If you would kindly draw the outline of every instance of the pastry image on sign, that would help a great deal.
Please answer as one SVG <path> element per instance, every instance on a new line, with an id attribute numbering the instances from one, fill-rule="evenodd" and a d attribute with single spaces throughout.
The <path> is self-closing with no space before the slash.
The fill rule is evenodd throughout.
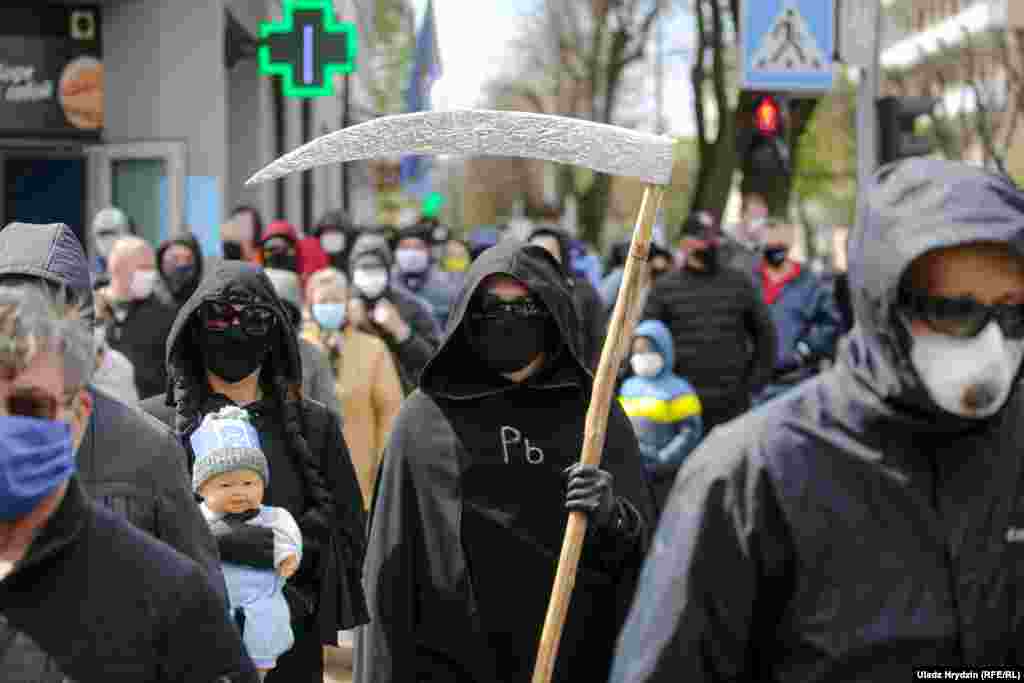
<path id="1" fill-rule="evenodd" d="M 102 127 L 104 118 L 104 102 L 103 93 L 104 75 L 102 62 L 92 57 L 79 57 L 68 63 L 61 74 L 58 90 L 58 98 L 66 118 L 76 128 L 94 130 Z"/>

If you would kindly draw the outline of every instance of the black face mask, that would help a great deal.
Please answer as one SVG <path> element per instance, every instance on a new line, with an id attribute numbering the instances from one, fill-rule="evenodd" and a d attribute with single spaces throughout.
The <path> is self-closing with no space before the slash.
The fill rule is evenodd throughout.
<path id="1" fill-rule="evenodd" d="M 264 257 L 264 267 L 269 268 L 297 272 L 297 260 L 294 253 L 286 252 L 271 252 Z"/>
<path id="2" fill-rule="evenodd" d="M 229 383 L 236 383 L 249 376 L 261 366 L 268 352 L 270 337 L 266 335 L 258 337 L 250 336 L 236 326 L 223 332 L 210 332 L 199 329 L 196 334 L 198 344 L 202 353 L 206 369 Z"/>
<path id="3" fill-rule="evenodd" d="M 773 245 L 765 247 L 763 254 L 766 262 L 773 267 L 779 267 L 784 263 L 788 255 L 789 247 L 782 245 Z"/>
<path id="4" fill-rule="evenodd" d="M 510 373 L 523 369 L 548 348 L 549 319 L 545 317 L 524 317 L 516 315 L 498 315 L 470 322 L 467 327 L 470 345 L 482 362 L 497 373 Z"/>
<path id="5" fill-rule="evenodd" d="M 187 265 L 173 268 L 171 271 L 165 274 L 165 278 L 171 291 L 176 297 L 180 297 L 186 293 L 190 294 L 189 289 L 194 289 L 197 269 L 195 265 Z"/>
<path id="6" fill-rule="evenodd" d="M 243 251 L 240 243 L 233 241 L 224 241 L 222 244 L 223 260 L 243 260 Z"/>

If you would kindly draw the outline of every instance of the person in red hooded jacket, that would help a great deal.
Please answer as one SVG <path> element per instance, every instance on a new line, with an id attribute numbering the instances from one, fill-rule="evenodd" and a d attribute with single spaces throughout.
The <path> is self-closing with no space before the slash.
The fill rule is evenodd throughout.
<path id="1" fill-rule="evenodd" d="M 285 220 L 277 220 L 270 223 L 264 231 L 259 246 L 260 263 L 265 267 L 292 271 L 299 275 L 304 285 L 309 275 L 328 265 L 329 260 L 316 237 L 300 237 L 295 227 Z"/>

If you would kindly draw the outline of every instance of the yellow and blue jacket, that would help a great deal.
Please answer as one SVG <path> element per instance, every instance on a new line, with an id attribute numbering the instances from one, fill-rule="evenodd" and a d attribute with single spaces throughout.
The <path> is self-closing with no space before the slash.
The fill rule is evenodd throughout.
<path id="1" fill-rule="evenodd" d="M 660 320 L 644 320 L 636 328 L 635 336 L 646 337 L 664 360 L 662 371 L 654 377 L 631 376 L 622 384 L 619 400 L 633 424 L 639 443 L 644 466 L 649 474 L 673 474 L 703 437 L 703 428 L 700 400 L 690 384 L 673 373 L 674 348 L 670 331 Z"/>

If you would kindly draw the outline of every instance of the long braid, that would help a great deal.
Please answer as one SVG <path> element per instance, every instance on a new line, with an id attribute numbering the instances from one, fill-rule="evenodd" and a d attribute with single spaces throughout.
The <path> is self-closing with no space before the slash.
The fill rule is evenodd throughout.
<path id="1" fill-rule="evenodd" d="M 296 458 L 296 463 L 304 484 L 307 500 L 310 504 L 302 518 L 325 537 L 330 532 L 335 511 L 323 468 L 313 454 L 305 437 L 306 426 L 303 412 L 301 408 L 301 386 L 292 387 L 284 374 L 285 365 L 282 350 L 283 344 L 275 344 L 271 353 L 271 361 L 268 375 L 272 396 L 284 425 L 288 443 Z"/>

